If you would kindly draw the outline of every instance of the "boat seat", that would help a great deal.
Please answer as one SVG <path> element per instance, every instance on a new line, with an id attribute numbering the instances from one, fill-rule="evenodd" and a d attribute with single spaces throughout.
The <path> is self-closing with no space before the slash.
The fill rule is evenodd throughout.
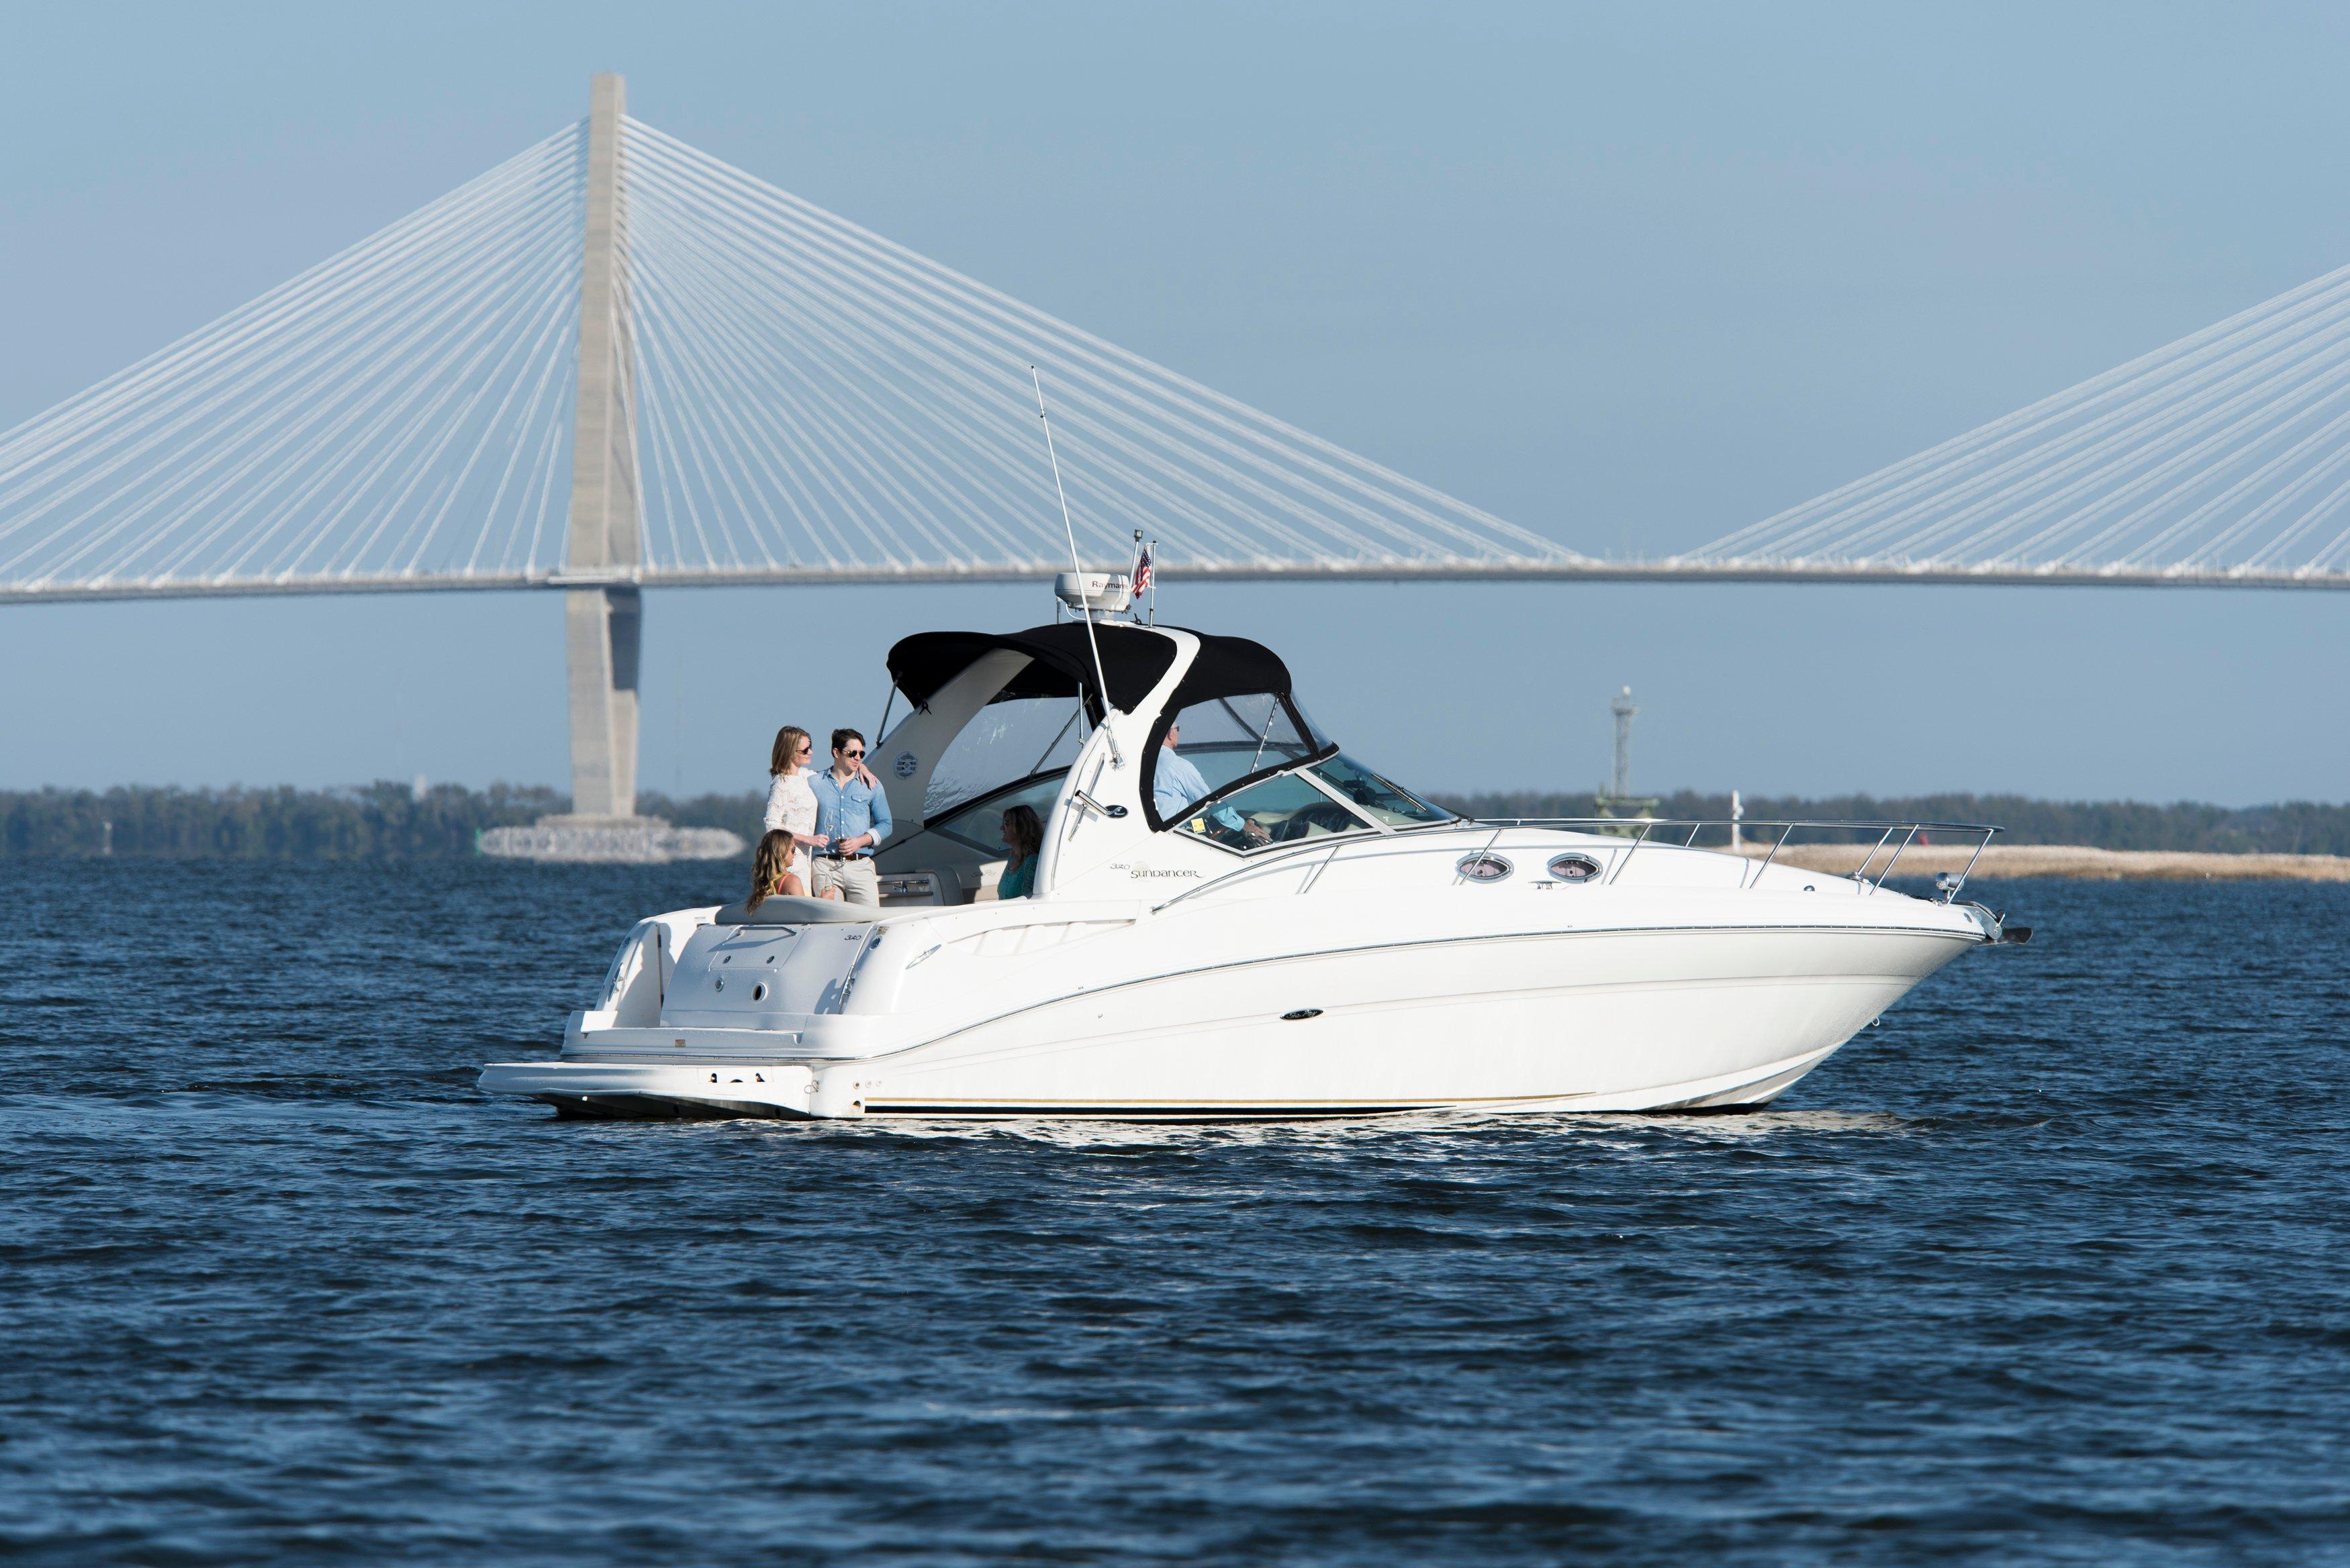
<path id="1" fill-rule="evenodd" d="M 755 911 L 747 910 L 743 903 L 731 904 L 719 910 L 714 919 L 716 925 L 755 926 L 847 923 L 870 923 L 879 918 L 880 911 L 839 900 L 777 894 L 764 900 Z"/>

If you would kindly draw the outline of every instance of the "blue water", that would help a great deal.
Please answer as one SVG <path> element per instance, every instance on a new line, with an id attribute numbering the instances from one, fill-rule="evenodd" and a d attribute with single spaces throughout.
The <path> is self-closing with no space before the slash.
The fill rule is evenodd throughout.
<path id="1" fill-rule="evenodd" d="M 28 1563 L 1638 1563 L 2350 1562 L 2350 888 L 2019 883 L 1981 888 L 2040 936 L 1948 969 L 1766 1115 L 1166 1128 L 573 1123 L 472 1091 L 479 1062 L 549 1051 L 634 917 L 727 893 L 697 870 L 320 867 L 0 864 L 0 1558 Z"/>

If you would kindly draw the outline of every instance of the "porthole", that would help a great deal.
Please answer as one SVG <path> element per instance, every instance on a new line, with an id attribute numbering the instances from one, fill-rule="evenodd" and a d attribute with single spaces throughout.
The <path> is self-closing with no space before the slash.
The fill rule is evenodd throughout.
<path id="1" fill-rule="evenodd" d="M 1462 857 L 1457 864 L 1456 868 L 1460 875 L 1471 880 L 1488 883 L 1499 881 L 1512 875 L 1514 868 L 1511 861 L 1500 855 L 1490 852 L 1479 852 Z"/>
<path id="2" fill-rule="evenodd" d="M 764 983 L 754 984 L 752 993 L 752 999 L 754 1002 L 764 1001 L 767 992 L 767 986 Z"/>
<path id="3" fill-rule="evenodd" d="M 1571 883 L 1582 883 L 1596 879 L 1603 869 L 1597 861 L 1589 856 L 1582 854 L 1565 854 L 1549 860 L 1547 873 L 1556 880 Z"/>

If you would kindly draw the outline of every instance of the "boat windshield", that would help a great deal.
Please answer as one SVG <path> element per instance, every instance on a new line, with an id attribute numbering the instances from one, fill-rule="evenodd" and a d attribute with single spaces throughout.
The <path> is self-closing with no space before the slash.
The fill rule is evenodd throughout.
<path id="1" fill-rule="evenodd" d="M 1343 834 L 1373 832 L 1370 823 L 1292 771 L 1251 784 L 1173 824 L 1182 831 L 1236 850 L 1246 851 Z"/>
<path id="2" fill-rule="evenodd" d="M 1335 835 L 1374 832 L 1376 826 L 1392 830 L 1454 822 L 1460 819 L 1395 784 L 1343 753 L 1285 771 L 1211 799 L 1171 825 L 1191 835 L 1243 852 Z"/>
<path id="3" fill-rule="evenodd" d="M 1293 701 L 1278 694 L 1259 693 L 1218 697 L 1182 707 L 1166 732 L 1170 744 L 1152 761 L 1151 793 L 1160 821 L 1170 825 L 1187 820 L 1197 807 L 1246 780 L 1286 770 L 1301 762 L 1334 750 Z"/>
<path id="4" fill-rule="evenodd" d="M 1456 815 L 1428 803 L 1342 753 L 1309 768 L 1309 772 L 1374 820 L 1392 829 L 1457 821 Z"/>
<path id="5" fill-rule="evenodd" d="M 1047 772 L 1058 776 L 1073 764 L 1091 729 L 1077 701 L 1068 696 L 1003 699 L 985 705 L 947 746 L 934 768 L 924 797 L 923 816 L 926 824 L 1005 786 Z M 1048 792 L 1040 816 L 1048 810 L 1053 794 Z M 990 824 L 986 848 L 995 848 Z"/>

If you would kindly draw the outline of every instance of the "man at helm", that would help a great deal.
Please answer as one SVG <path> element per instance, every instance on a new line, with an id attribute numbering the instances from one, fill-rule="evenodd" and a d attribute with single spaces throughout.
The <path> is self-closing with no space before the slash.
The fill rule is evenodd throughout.
<path id="1" fill-rule="evenodd" d="M 1208 784 L 1195 764 L 1177 752 L 1180 732 L 1180 723 L 1171 724 L 1163 741 L 1152 787 L 1153 806 L 1160 821 L 1170 826 L 1177 826 L 1181 813 L 1211 794 Z M 1230 805 L 1219 805 L 1205 815 L 1219 836 L 1247 834 L 1248 825 Z"/>

